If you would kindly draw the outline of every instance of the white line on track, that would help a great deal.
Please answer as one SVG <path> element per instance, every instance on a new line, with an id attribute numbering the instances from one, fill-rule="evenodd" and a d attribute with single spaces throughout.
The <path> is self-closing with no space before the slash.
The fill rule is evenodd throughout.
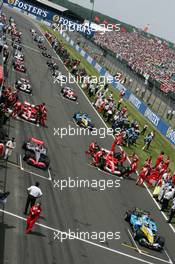
<path id="1" fill-rule="evenodd" d="M 91 245 L 116 254 L 121 255 L 134 260 L 137 261 L 144 263 L 151 264 L 155 264 L 155 263 L 142 259 L 138 257 L 132 256 L 134 255 L 127 254 L 121 251 L 109 248 L 99 244 L 93 242 L 88 240 L 82 239 L 82 238 L 71 235 L 69 233 L 65 232 L 59 230 L 39 223 L 34 224 L 36 225 L 49 230 L 53 232 L 64 234 L 68 234 L 66 235 L 70 238 L 68 239 L 75 239 Z M 2 209 L 0 209 L 0 213 L 1 212 L 5 214 L 16 218 L 21 220 L 26 221 L 26 218 L 20 216 Z"/>
<path id="2" fill-rule="evenodd" d="M 48 167 L 49 180 L 52 181 L 52 178 L 50 169 Z"/>
<path id="3" fill-rule="evenodd" d="M 91 106 L 92 108 L 101 120 L 105 127 L 108 128 L 108 127 L 104 121 L 103 119 L 98 112 L 93 106 L 91 102 L 80 86 L 76 81 L 77 86 L 80 90 L 84 96 Z M 144 182 L 144 185 L 149 194 L 154 202 L 158 208 L 159 210 L 160 208 L 160 206 L 159 205 L 153 197 L 152 194 L 146 184 Z M 61 59 L 58 55 L 55 50 L 53 50 L 58 58 L 62 63 L 67 72 L 70 74 L 69 70 L 66 67 Z M 45 38 L 48 43 L 50 45 L 51 49 L 52 47 L 47 39 L 38 25 L 36 25 L 37 27 Z M 167 226 L 168 224 L 174 233 L 175 233 L 175 229 L 172 224 L 169 223 L 169 225 L 167 222 Z M 162 214 L 165 219 L 166 221 L 167 219 L 167 218 L 164 212 L 161 211 Z M 128 162 L 131 163 L 130 159 L 127 157 Z M 138 177 L 138 170 L 136 173 Z M 115 137 L 111 135 L 114 139 Z M 121 146 L 120 149 L 122 149 Z"/>
<path id="4" fill-rule="evenodd" d="M 8 164 L 17 168 L 20 168 L 20 166 L 12 162 L 8 161 L 7 162 Z"/>
<path id="5" fill-rule="evenodd" d="M 157 257 L 150 255 L 141 251 L 140 254 L 148 257 L 153 259 L 158 260 L 165 263 L 173 264 L 173 263 L 168 254 L 167 253 L 166 251 L 166 255 L 168 259 L 168 261 L 163 259 L 161 259 Z"/>
<path id="6" fill-rule="evenodd" d="M 107 176 L 113 177 L 118 181 L 124 180 L 123 179 L 123 177 L 116 175 L 114 175 L 108 172 L 101 169 L 90 164 L 87 164 L 87 166 L 92 167 L 90 168 L 96 169 L 104 174 L 109 175 Z"/>
<path id="7" fill-rule="evenodd" d="M 21 154 L 19 157 L 20 167 L 20 169 L 23 170 L 22 159 Z"/>
<path id="8" fill-rule="evenodd" d="M 161 259 L 157 257 L 151 255 L 143 252 L 138 246 L 135 240 L 134 239 L 134 238 L 129 229 L 128 228 L 128 232 L 130 236 L 135 247 L 140 254 L 143 255 L 147 256 L 147 257 L 155 259 L 165 263 L 173 264 L 173 263 L 169 256 L 165 250 L 164 251 L 168 259 L 168 261 L 163 259 Z"/>
<path id="9" fill-rule="evenodd" d="M 140 254 L 141 252 L 141 251 L 137 245 L 137 244 L 132 235 L 129 229 L 127 229 L 128 232 L 135 247 Z"/>
<path id="10" fill-rule="evenodd" d="M 51 179 L 47 177 L 41 175 L 33 172 L 25 169 L 24 170 L 24 167 L 22 171 L 27 172 L 25 173 L 30 174 L 38 177 L 46 180 L 51 181 Z"/>
<path id="11" fill-rule="evenodd" d="M 16 120 L 19 120 L 32 125 L 38 127 L 39 127 L 39 124 L 36 124 L 28 121 L 22 118 L 18 117 L 16 117 Z"/>

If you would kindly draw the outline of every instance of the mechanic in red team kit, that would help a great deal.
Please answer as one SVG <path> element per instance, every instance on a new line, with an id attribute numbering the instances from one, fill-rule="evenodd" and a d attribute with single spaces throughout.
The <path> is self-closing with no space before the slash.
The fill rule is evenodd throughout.
<path id="1" fill-rule="evenodd" d="M 29 216 L 27 217 L 27 221 L 26 234 L 27 234 L 32 231 L 33 226 L 40 216 L 42 210 L 41 205 L 41 203 L 36 203 L 38 204 L 34 205 L 31 207 Z"/>
<path id="2" fill-rule="evenodd" d="M 18 116 L 21 110 L 22 104 L 20 101 L 18 101 L 14 104 L 13 108 L 12 117 L 15 118 Z"/>
<path id="3" fill-rule="evenodd" d="M 89 146 L 88 151 L 86 151 L 86 154 L 94 156 L 96 152 L 100 150 L 100 148 L 97 143 L 96 141 L 94 142 L 92 142 Z"/>
<path id="4" fill-rule="evenodd" d="M 164 152 L 162 151 L 159 155 L 156 160 L 155 168 L 158 168 L 161 163 L 163 160 L 164 156 Z"/>
<path id="5" fill-rule="evenodd" d="M 46 124 L 47 115 L 47 111 L 46 108 L 45 103 L 43 103 L 34 107 L 38 110 L 37 121 L 38 122 L 43 126 L 47 125 Z"/>
<path id="6" fill-rule="evenodd" d="M 128 176 L 134 173 L 136 173 L 139 160 L 138 156 L 134 153 L 133 154 L 129 156 L 131 161 L 130 168 L 129 173 L 128 171 Z"/>

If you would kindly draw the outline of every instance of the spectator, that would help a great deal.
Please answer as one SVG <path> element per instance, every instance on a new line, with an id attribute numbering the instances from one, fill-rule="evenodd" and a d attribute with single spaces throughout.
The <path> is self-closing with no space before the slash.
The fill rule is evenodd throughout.
<path id="1" fill-rule="evenodd" d="M 143 128 L 140 133 L 142 135 L 144 135 L 148 128 L 149 127 L 145 124 Z"/>
<path id="2" fill-rule="evenodd" d="M 175 199 L 174 197 L 173 202 L 169 213 L 169 217 L 167 221 L 168 223 L 172 223 L 171 222 L 175 214 Z"/>
<path id="3" fill-rule="evenodd" d="M 154 133 L 153 132 L 149 133 L 145 138 L 144 141 L 144 145 L 142 149 L 143 150 L 148 150 L 152 141 L 154 138 Z"/>
<path id="4" fill-rule="evenodd" d="M 172 114 L 172 112 L 170 108 L 167 113 L 167 117 L 166 115 L 167 119 L 170 119 L 170 117 Z"/>
<path id="5" fill-rule="evenodd" d="M 16 144 L 14 136 L 13 138 L 7 141 L 5 150 L 4 159 L 7 160 L 8 160 L 8 158 L 12 155 L 13 151 L 16 147 Z"/>
<path id="6" fill-rule="evenodd" d="M 171 119 L 173 118 L 175 114 L 175 110 L 171 111 L 171 113 L 169 119 L 169 120 L 173 120 Z"/>
<path id="7" fill-rule="evenodd" d="M 170 188 L 172 189 L 166 191 L 163 197 L 162 206 L 161 211 L 166 211 L 164 210 L 168 209 L 169 201 L 173 198 L 175 190 L 174 191 L 174 187 Z"/>
<path id="8" fill-rule="evenodd" d="M 29 205 L 31 205 L 31 207 L 34 206 L 36 199 L 41 197 L 43 195 L 41 189 L 38 187 L 40 186 L 39 182 L 36 182 L 35 185 L 33 185 L 27 189 L 28 196 L 27 199 L 24 213 L 26 216 L 28 209 Z"/>
<path id="9" fill-rule="evenodd" d="M 139 32 L 113 32 L 105 32 L 103 35 L 97 32 L 94 36 L 94 42 L 98 45 L 108 49 L 115 53 L 117 58 L 120 58 L 120 60 L 125 60 L 130 68 L 137 73 L 145 77 L 147 83 L 150 78 L 160 83 L 160 89 L 167 93 L 170 91 L 175 91 L 175 82 L 173 78 L 172 78 L 175 71 L 175 53 L 173 49 L 169 48 L 168 43 L 159 39 L 152 37 L 153 38 L 148 38 Z M 128 85 L 130 86 L 132 82 Z"/>
<path id="10" fill-rule="evenodd" d="M 122 106 L 123 98 L 120 98 L 118 102 L 117 109 L 118 110 L 120 110 L 121 104 Z"/>

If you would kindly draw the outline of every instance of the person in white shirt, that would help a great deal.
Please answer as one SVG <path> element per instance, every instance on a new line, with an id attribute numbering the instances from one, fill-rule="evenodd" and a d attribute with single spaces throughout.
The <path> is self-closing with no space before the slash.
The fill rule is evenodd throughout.
<path id="1" fill-rule="evenodd" d="M 26 216 L 27 214 L 27 213 L 29 205 L 32 207 L 35 203 L 37 198 L 39 198 L 43 195 L 41 189 L 39 187 L 40 183 L 39 185 L 39 182 L 36 182 L 35 185 L 30 186 L 27 190 L 28 195 L 25 208 L 24 213 Z"/>
<path id="2" fill-rule="evenodd" d="M 165 192 L 165 193 L 163 197 L 162 206 L 161 211 L 163 211 L 167 209 L 168 209 L 169 201 L 173 198 L 175 191 L 174 187 L 173 187 L 169 189 Z"/>
<path id="3" fill-rule="evenodd" d="M 173 216 L 174 218 L 175 212 L 175 197 L 173 200 L 172 206 L 169 213 L 169 219 L 166 221 L 169 223 L 171 223 Z"/>
<path id="4" fill-rule="evenodd" d="M 4 159 L 7 160 L 8 160 L 8 158 L 12 155 L 14 148 L 15 150 L 16 144 L 14 136 L 13 138 L 7 141 L 5 150 Z"/>

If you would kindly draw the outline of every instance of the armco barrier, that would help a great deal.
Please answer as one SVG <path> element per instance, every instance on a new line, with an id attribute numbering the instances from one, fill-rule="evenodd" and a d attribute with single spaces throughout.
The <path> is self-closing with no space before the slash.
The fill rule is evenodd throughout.
<path id="1" fill-rule="evenodd" d="M 111 83 L 115 89 L 121 91 L 122 89 L 125 90 L 125 99 L 129 101 L 138 111 L 141 114 L 149 121 L 150 121 L 157 130 L 172 144 L 175 145 L 175 130 L 172 128 L 162 119 L 149 108 L 139 99 L 120 83 L 116 81 L 111 74 L 104 68 L 95 61 L 91 56 L 80 47 L 64 32 L 60 32 L 61 34 L 70 45 L 75 48 L 76 51 L 78 52 L 98 71 L 100 75 L 108 77 L 112 79 L 113 78 L 113 80 Z M 51 25 L 51 21 L 42 20 L 41 17 L 36 16 L 32 14 L 28 14 L 29 16 L 38 21 L 40 21 L 49 26 Z M 23 12 L 23 10 L 17 8 L 12 6 L 13 5 L 8 5 L 9 7 L 14 8 L 21 12 Z"/>

